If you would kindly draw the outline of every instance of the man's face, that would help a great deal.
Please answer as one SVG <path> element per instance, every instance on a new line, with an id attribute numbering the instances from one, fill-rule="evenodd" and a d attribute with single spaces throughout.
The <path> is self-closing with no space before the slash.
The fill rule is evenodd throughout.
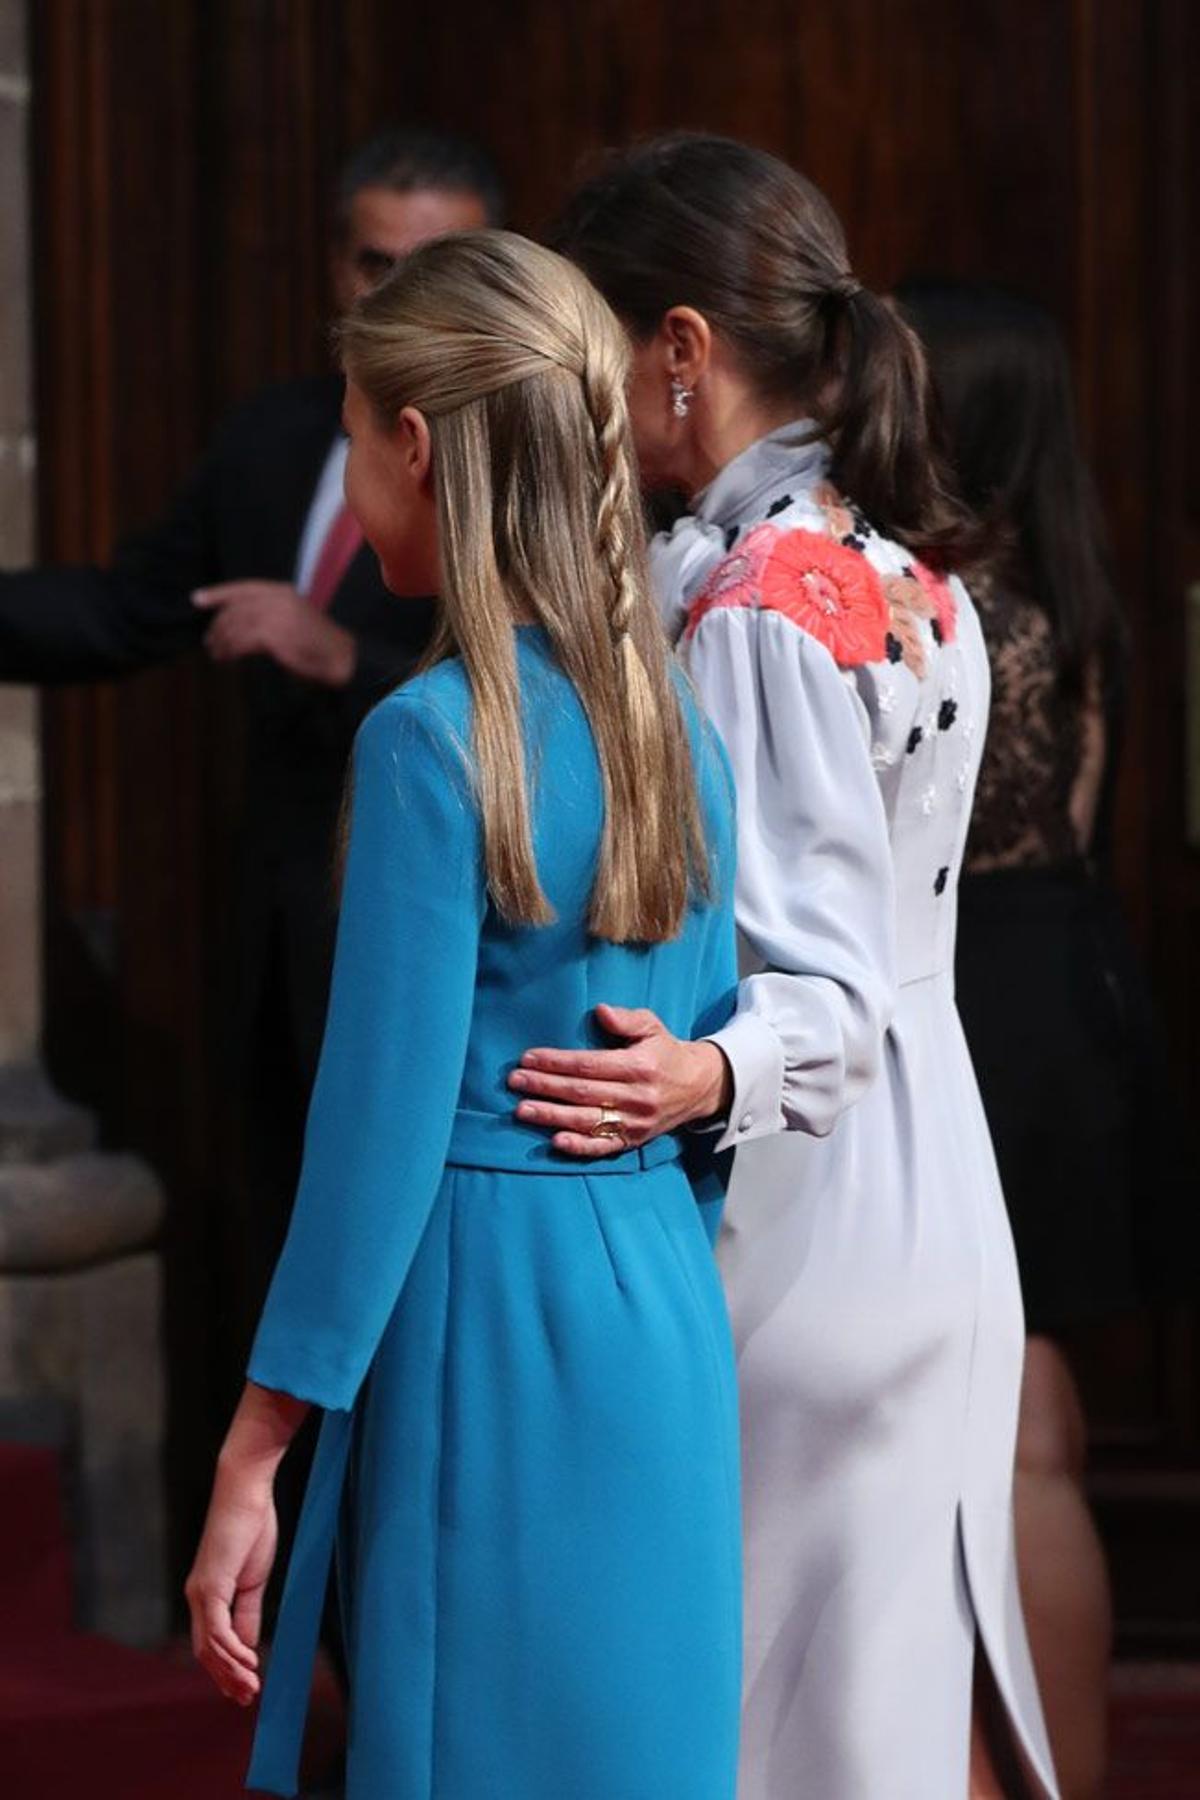
<path id="1" fill-rule="evenodd" d="M 335 247 L 332 264 L 334 289 L 339 311 L 345 311 L 353 301 L 384 278 L 399 259 L 425 241 L 453 232 L 485 226 L 488 222 L 482 198 L 466 191 L 420 189 L 399 193 L 383 187 L 368 187 L 357 192 L 351 204 L 348 231 Z"/>

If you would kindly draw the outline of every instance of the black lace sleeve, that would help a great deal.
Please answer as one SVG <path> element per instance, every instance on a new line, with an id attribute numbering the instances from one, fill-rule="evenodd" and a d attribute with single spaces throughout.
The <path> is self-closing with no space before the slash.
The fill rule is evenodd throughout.
<path id="1" fill-rule="evenodd" d="M 1077 700 L 1061 692 L 1052 626 L 1044 611 L 1028 600 L 986 585 L 974 594 L 992 665 L 992 706 L 966 853 L 967 871 L 1046 865 L 1071 860 L 1081 853 L 1072 814 L 1072 800 L 1081 771 L 1085 742 L 1083 710 Z"/>

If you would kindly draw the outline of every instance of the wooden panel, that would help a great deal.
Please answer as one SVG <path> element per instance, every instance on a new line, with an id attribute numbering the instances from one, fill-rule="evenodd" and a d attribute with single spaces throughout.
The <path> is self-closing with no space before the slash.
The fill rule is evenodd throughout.
<path id="1" fill-rule="evenodd" d="M 46 697 L 47 939 L 47 1053 L 62 1086 L 99 1105 L 105 1140 L 140 1147 L 167 1181 L 166 1330 L 173 1395 L 168 1449 L 176 1497 L 191 1483 L 193 1516 L 201 1494 L 188 1435 L 210 1413 L 207 1296 L 203 1289 L 213 1182 L 201 1149 L 206 1088 L 203 897 L 196 864 L 203 853 L 192 725 L 201 670 L 148 676 L 116 689 L 85 689 Z M 104 557 L 118 530 L 150 515 L 196 443 L 194 241 L 190 227 L 192 18 L 186 9 L 94 4 L 37 7 L 34 18 L 42 540 L 46 553 L 59 560 Z"/>
<path id="2" fill-rule="evenodd" d="M 1197 13 L 1187 0 L 765 0 L 753 7 L 698 0 L 686 12 L 647 0 L 456 0 L 418 9 L 372 0 L 39 0 L 36 17 L 42 518 L 47 555 L 102 556 L 118 531 L 154 514 L 227 403 L 266 380 L 323 364 L 329 295 L 323 236 L 327 192 L 342 151 L 385 117 L 455 126 L 491 140 L 508 174 L 514 224 L 536 230 L 557 206 L 579 161 L 605 143 L 678 124 L 742 134 L 788 156 L 826 188 L 843 215 L 860 272 L 880 286 L 910 272 L 976 274 L 1010 282 L 1049 305 L 1066 329 L 1138 651 L 1118 823 L 1121 888 L 1159 983 L 1179 1072 L 1200 1099 L 1200 860 L 1182 845 L 1180 629 L 1183 580 L 1200 575 L 1200 486 L 1187 450 L 1197 394 L 1195 217 Z M 60 1080 L 101 1105 L 109 1135 L 144 1146 L 167 1175 L 174 1202 L 171 1338 L 176 1404 L 217 1425 L 195 1372 L 223 1274 L 212 1228 L 222 1191 L 222 1071 L 211 999 L 219 970 L 229 823 L 238 788 L 236 695 L 197 660 L 108 693 L 55 696 L 47 705 L 49 1041 Z M 1100 1472 L 1123 1610 L 1144 1641 L 1200 1634 L 1195 1595 L 1152 1577 L 1154 1518 L 1179 1515 L 1200 1457 L 1194 1320 L 1138 1322 L 1082 1338 L 1075 1347 L 1101 1433 Z M 173 1442 L 179 1545 L 193 1530 L 206 1462 L 193 1418 Z"/>

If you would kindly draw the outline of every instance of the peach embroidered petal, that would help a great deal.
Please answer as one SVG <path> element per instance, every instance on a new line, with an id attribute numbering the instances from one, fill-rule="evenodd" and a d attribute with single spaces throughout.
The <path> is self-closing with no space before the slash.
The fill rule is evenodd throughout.
<path id="1" fill-rule="evenodd" d="M 889 604 L 892 633 L 901 648 L 902 660 L 918 679 L 923 679 L 927 668 L 926 646 L 920 621 L 934 617 L 933 599 L 914 575 L 907 574 L 885 578 L 884 587 Z"/>
<path id="2" fill-rule="evenodd" d="M 814 500 L 824 515 L 833 535 L 840 539 L 853 534 L 855 527 L 854 518 L 844 498 L 831 482 L 823 481 L 813 491 Z"/>
<path id="3" fill-rule="evenodd" d="M 902 575 L 885 578 L 884 585 L 889 604 L 893 610 L 902 610 L 928 620 L 934 616 L 934 606 L 932 598 L 915 576 Z"/>
<path id="4" fill-rule="evenodd" d="M 927 657 L 920 624 L 912 612 L 902 607 L 895 607 L 891 610 L 890 629 L 901 648 L 902 660 L 918 680 L 923 679 L 927 670 Z"/>

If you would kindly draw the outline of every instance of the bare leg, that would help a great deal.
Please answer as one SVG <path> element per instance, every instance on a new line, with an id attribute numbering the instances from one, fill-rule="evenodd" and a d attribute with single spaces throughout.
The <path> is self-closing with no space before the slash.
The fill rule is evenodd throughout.
<path id="1" fill-rule="evenodd" d="M 1097 1800 L 1103 1789 L 1106 1754 L 1107 1681 L 1112 1639 L 1111 1601 L 1103 1554 L 1083 1489 L 1086 1429 L 1076 1385 L 1062 1352 L 1046 1337 L 1028 1339 L 1016 1453 L 1015 1520 L 1019 1582 L 1027 1628 L 1063 1800 Z"/>
<path id="2" fill-rule="evenodd" d="M 998 1691 L 982 1646 L 977 1639 L 971 1729 L 968 1800 L 1028 1800 L 1035 1787 L 1026 1777 L 1023 1754 L 1014 1736 L 1006 1709 Z"/>
<path id="3" fill-rule="evenodd" d="M 990 1696 L 987 1690 L 989 1678 L 977 1644 L 975 1680 L 972 1711 L 968 1800 L 1008 1800 L 994 1761 L 991 1741 Z"/>

